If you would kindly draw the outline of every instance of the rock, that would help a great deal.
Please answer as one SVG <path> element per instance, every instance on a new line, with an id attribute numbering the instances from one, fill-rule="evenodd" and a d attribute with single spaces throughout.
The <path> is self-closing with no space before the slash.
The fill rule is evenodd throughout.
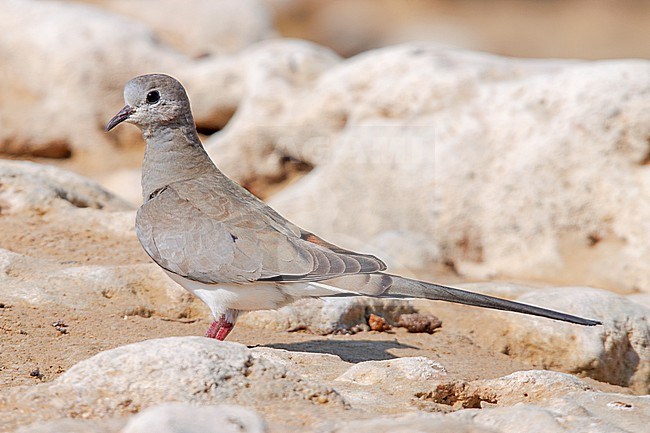
<path id="1" fill-rule="evenodd" d="M 436 316 L 430 315 L 425 315 L 416 313 L 414 314 L 404 314 L 400 316 L 398 325 L 405 328 L 412 333 L 427 333 L 432 334 L 437 329 L 441 327 L 442 323 Z"/>
<path id="2" fill-rule="evenodd" d="M 560 288 L 533 293 L 519 298 L 523 302 L 545 306 L 550 308 L 584 312 L 587 316 L 599 317 L 605 326 L 593 328 L 596 332 L 590 332 L 576 327 L 558 326 L 554 323 L 545 326 L 537 318 L 537 332 L 524 331 L 524 326 L 513 328 L 510 334 L 511 343 L 510 348 L 513 353 L 523 349 L 521 343 L 528 347 L 521 352 L 526 357 L 549 368 L 562 364 L 565 371 L 584 374 L 597 380 L 624 386 L 629 386 L 638 392 L 648 393 L 650 389 L 650 325 L 649 321 L 650 309 L 640 306 L 618 295 L 602 290 L 575 287 L 571 289 L 570 294 Z M 566 351 L 566 341 L 571 341 L 572 350 Z M 555 345 L 557 352 L 552 354 L 546 351 Z"/>
<path id="3" fill-rule="evenodd" d="M 647 308 L 650 308 L 650 293 L 635 293 L 637 294 L 632 294 L 627 296 L 627 300 L 628 299 Z"/>
<path id="4" fill-rule="evenodd" d="M 489 311 L 481 311 L 474 314 L 468 312 L 463 321 L 449 325 L 464 327 L 471 331 L 473 340 L 478 344 L 491 350 L 508 354 L 536 366 L 592 377 L 597 380 L 630 387 L 636 392 L 647 393 L 650 388 L 650 348 L 647 343 L 650 339 L 650 328 L 648 321 L 650 310 L 623 297 L 603 290 L 582 287 L 558 288 L 532 291 L 515 299 L 521 302 L 601 320 L 603 326 L 585 327 L 535 317 Z M 432 306 L 431 312 L 438 311 L 436 306 Z"/>
<path id="5" fill-rule="evenodd" d="M 538 433 L 546 432 L 553 433 L 557 433 L 571 431 L 579 432 L 584 430 L 572 428 L 568 428 L 562 424 L 557 414 L 550 410 L 534 406 L 517 405 L 516 407 L 496 408 L 488 410 L 472 411 L 466 411 L 454 418 L 462 420 L 471 420 L 476 424 L 480 425 L 486 428 L 491 428 L 503 433 L 514 432 L 521 432 L 523 427 L 528 431 Z M 586 424 L 594 420 L 581 419 L 578 423 L 573 417 L 573 427 L 576 423 L 582 428 L 587 428 L 593 424 Z"/>
<path id="6" fill-rule="evenodd" d="M 239 406 L 232 405 L 198 406 L 181 403 L 168 403 L 151 407 L 132 417 L 121 433 L 146 433 L 154 431 L 158 433 L 262 433 L 267 431 L 264 422 L 260 416 L 252 410 Z"/>
<path id="7" fill-rule="evenodd" d="M 333 405 L 337 403 L 337 396 L 331 389 L 304 381 L 298 376 L 293 375 L 281 366 L 265 359 L 253 357 L 248 349 L 240 344 L 219 342 L 201 337 L 173 337 L 144 341 L 103 352 L 76 365 L 56 380 L 51 390 L 60 395 L 63 390 L 74 389 L 81 404 L 93 413 L 124 413 L 133 408 L 143 408 L 160 401 L 177 401 L 190 403 L 245 402 L 249 404 L 257 399 L 278 398 L 293 400 L 314 400 L 321 395 L 328 396 Z M 105 372 L 97 378 L 96 371 Z M 253 388 L 246 384 L 256 383 Z"/>
<path id="8" fill-rule="evenodd" d="M 332 387 L 346 402 L 350 407 L 363 413 L 378 412 L 386 414 L 393 413 L 402 413 L 413 409 L 411 401 L 416 391 L 426 392 L 447 378 L 446 370 L 441 364 L 423 357 L 396 358 L 389 354 L 387 361 L 359 361 L 368 357 L 373 345 L 385 348 L 387 342 L 367 341 L 368 345 L 360 345 L 361 341 L 351 342 L 349 348 L 355 348 L 358 353 L 353 355 L 341 352 L 341 356 L 318 352 L 322 350 L 340 350 L 346 346 L 345 342 L 337 338 L 331 345 L 311 342 L 304 346 L 284 345 L 275 344 L 270 347 L 257 347 L 252 350 L 254 356 L 266 358 L 283 365 L 289 370 L 299 374 L 308 379 L 324 383 L 330 383 Z M 273 347 L 302 347 L 317 353 L 280 350 Z"/>
<path id="9" fill-rule="evenodd" d="M 434 378 L 439 378 L 447 374 L 445 367 L 434 361 L 424 357 L 407 357 L 383 361 L 369 361 L 357 363 L 336 379 L 338 381 L 347 382 L 351 382 L 362 385 L 387 385 L 391 388 L 397 386 L 405 386 L 404 382 L 419 382 L 420 384 Z"/>
<path id="10" fill-rule="evenodd" d="M 335 410 L 343 406 L 330 398 L 336 394 L 316 394 L 313 389 L 324 389 L 290 372 L 297 366 L 320 366 L 320 370 L 331 369 L 329 362 L 341 362 L 331 355 L 296 353 L 261 347 L 250 351 L 237 343 L 221 343 L 198 337 L 150 340 L 105 352 L 79 364 L 54 382 L 28 388 L 10 389 L 0 392 L 0 413 L 10 426 L 35 414 L 43 420 L 70 415 L 85 417 L 128 415 L 139 402 L 143 411 L 129 418 L 111 418 L 99 420 L 67 419 L 35 423 L 22 428 L 21 433 L 59 431 L 104 433 L 122 431 L 126 433 L 145 431 L 174 432 L 210 431 L 216 424 L 223 431 L 266 432 L 263 420 L 253 410 L 231 405 L 213 405 L 225 399 L 275 413 L 278 408 L 268 409 L 276 400 L 284 410 L 273 424 L 273 431 L 292 431 L 296 428 L 285 418 L 288 407 L 300 414 L 315 396 L 327 395 L 329 404 L 318 425 L 308 424 L 313 431 L 342 433 L 383 431 L 402 432 L 547 432 L 619 431 L 642 432 L 650 421 L 650 397 L 598 392 L 575 376 L 549 371 L 520 371 L 503 377 L 465 382 L 459 381 L 444 382 L 446 374 L 443 366 L 424 358 L 404 358 L 381 362 L 366 362 L 355 365 L 342 376 L 351 376 L 353 380 L 339 378 L 333 383 L 351 397 L 362 396 L 362 392 L 352 390 L 353 386 L 366 388 L 365 400 L 354 401 L 342 413 Z M 440 413 L 411 412 L 415 407 Z M 427 393 L 417 390 L 427 386 L 433 390 Z M 12 410 L 20 402 L 23 412 Z M 160 400 L 178 402 L 158 404 Z"/>
<path id="11" fill-rule="evenodd" d="M 439 385 L 433 393 L 417 395 L 420 400 L 431 400 L 436 403 L 474 409 L 458 410 L 446 416 L 447 420 L 460 420 L 471 423 L 480 428 L 486 428 L 505 433 L 525 431 L 544 432 L 623 431 L 643 431 L 643 424 L 648 417 L 645 412 L 650 402 L 648 396 L 633 396 L 611 393 L 596 392 L 589 386 L 580 380 L 567 374 L 545 371 L 521 371 L 499 378 L 452 384 Z"/>
<path id="12" fill-rule="evenodd" d="M 517 372 L 501 378 L 481 380 L 469 382 L 451 382 L 437 385 L 435 390 L 424 393 L 418 393 L 417 397 L 421 400 L 427 400 L 435 403 L 453 406 L 457 408 L 485 408 L 485 403 L 492 405 L 508 406 L 520 403 L 530 404 L 544 402 L 562 395 L 575 392 L 591 390 L 591 388 L 582 381 L 568 374 L 539 370 Z"/>
<path id="13" fill-rule="evenodd" d="M 404 45 L 369 52 L 341 62 L 331 62 L 300 86 L 279 85 L 281 74 L 267 70 L 246 82 L 247 94 L 227 128 L 206 141 L 209 152 L 228 174 L 243 182 L 282 178 L 282 161 L 299 160 L 315 168 L 273 197 L 270 204 L 298 224 L 350 249 L 375 252 L 384 232 L 405 233 L 404 239 L 419 239 L 404 258 L 391 253 L 389 266 L 402 268 L 418 250 L 425 257 L 447 263 L 465 276 L 540 279 L 552 274 L 557 279 L 629 290 L 634 287 L 650 287 L 649 211 L 641 199 L 649 194 L 643 175 L 650 129 L 643 113 L 649 89 L 650 62 L 630 60 L 588 62 L 510 59 L 478 53 L 440 49 L 425 45 Z M 256 53 L 260 62 L 268 56 L 261 45 Z M 261 64 L 250 61 L 252 71 Z M 635 192 L 623 196 L 621 190 Z"/>
<path id="14" fill-rule="evenodd" d="M 513 406 L 499 407 L 488 405 L 481 409 L 466 409 L 443 415 L 438 413 L 432 414 L 421 413 L 405 415 L 377 417 L 352 421 L 339 421 L 325 425 L 318 431 L 332 433 L 360 433 L 380 431 L 405 432 L 491 432 L 508 433 L 525 432 L 579 433 L 587 431 L 610 432 L 643 432 L 647 426 L 650 400 L 647 396 L 628 396 L 619 394 L 577 391 L 566 395 L 553 397 L 542 405 L 518 404 Z"/>
<path id="15" fill-rule="evenodd" d="M 644 432 L 650 419 L 650 398 L 646 396 L 632 396 L 612 393 L 582 392 L 558 396 L 541 406 L 522 404 L 511 406 L 457 411 L 446 418 L 471 422 L 478 427 L 494 429 L 504 433 L 514 433 L 523 431 L 536 432 L 573 432 L 578 433 L 587 431 L 610 432 Z"/>
<path id="16" fill-rule="evenodd" d="M 359 248 L 362 250 L 380 257 L 386 263 L 390 265 L 391 270 L 399 270 L 399 274 L 406 274 L 405 276 L 417 277 L 418 271 L 425 269 L 430 270 L 432 263 L 441 262 L 443 256 L 438 245 L 430 242 L 427 236 L 412 231 L 400 230 L 388 230 L 378 233 L 377 235 L 367 239 Z M 350 244 L 360 244 L 359 239 L 349 239 Z M 347 239 L 342 240 L 347 243 Z"/>
<path id="17" fill-rule="evenodd" d="M 151 29 L 144 23 L 101 8 L 75 2 L 23 0 L 9 0 L 0 4 L 0 25 L 6 32 L 0 40 L 0 50 L 3 54 L 3 77 L 0 88 L 0 153 L 24 157 L 69 158 L 65 166 L 98 179 L 110 178 L 111 170 L 139 167 L 143 142 L 136 127 L 123 127 L 105 135 L 103 129 L 108 120 L 123 106 L 123 87 L 129 79 L 139 74 L 162 71 L 175 76 L 184 83 L 192 102 L 196 122 L 203 133 L 222 129 L 241 106 L 257 107 L 253 99 L 247 104 L 242 101 L 248 93 L 247 83 L 264 80 L 264 75 L 274 69 L 280 93 L 296 92 L 300 82 L 307 82 L 326 66 L 338 61 L 337 56 L 324 48 L 300 41 L 270 41 L 235 55 L 217 55 L 199 59 L 191 58 L 159 40 Z M 208 6 L 210 12 L 218 11 L 220 19 L 239 26 L 243 40 L 228 31 L 234 46 L 250 38 L 257 39 L 253 14 L 263 22 L 268 19 L 250 10 L 263 8 L 257 0 L 221 1 L 192 0 Z M 107 7 L 124 7 L 143 15 L 149 3 L 110 1 Z M 149 7 L 145 20 L 161 24 L 157 11 L 167 10 L 157 1 L 155 7 Z M 193 26 L 197 34 L 215 31 L 218 26 Z M 178 14 L 189 17 L 196 12 L 184 6 Z M 249 31 L 234 21 L 236 15 L 240 22 L 250 21 Z M 200 10 L 201 19 L 213 20 L 210 13 Z M 131 185 L 125 195 L 137 198 Z M 225 4 L 235 11 L 223 13 Z M 25 52 L 34 54 L 27 59 Z"/>
<path id="18" fill-rule="evenodd" d="M 184 2 L 182 6 L 172 0 L 159 1 L 147 0 L 135 2 L 127 0 L 102 0 L 91 2 L 104 8 L 133 18 L 146 24 L 168 45 L 192 57 L 199 57 L 207 55 L 216 55 L 233 54 L 260 40 L 275 36 L 270 14 L 260 0 L 192 0 Z M 173 25 L 168 19 L 174 16 Z"/>
<path id="19" fill-rule="evenodd" d="M 344 422 L 329 423 L 320 429 L 318 433 L 371 433 L 389 431 L 392 433 L 445 433 L 449 432 L 466 433 L 494 433 L 497 431 L 490 429 L 477 426 L 465 421 L 451 419 L 440 414 L 409 414 L 407 415 L 374 417 L 370 419 L 366 419 Z"/>
<path id="20" fill-rule="evenodd" d="M 343 404 L 341 398 L 330 388 L 304 379 L 292 373 L 281 365 L 262 358 L 255 358 L 247 348 L 241 344 L 217 341 L 200 337 L 174 337 L 146 341 L 127 345 L 103 352 L 75 365 L 54 381 L 37 386 L 5 389 L 0 394 L 0 399 L 11 412 L 2 414 L 10 425 L 38 415 L 40 419 L 71 417 L 102 417 L 135 413 L 162 402 L 176 402 L 196 404 L 237 403 L 249 405 L 268 405 L 270 401 L 276 400 L 297 405 L 319 403 L 339 407 Z M 11 413 L 12 407 L 31 408 Z M 251 421 L 251 429 L 256 425 Z"/>
<path id="21" fill-rule="evenodd" d="M 170 317 L 183 317 L 194 303 L 192 296 L 173 282 L 143 253 L 133 230 L 135 214 L 131 206 L 107 191 L 95 182 L 59 168 L 29 162 L 11 161 L 0 161 L 0 212 L 5 230 L 0 233 L 0 300 L 11 303 L 24 301 L 34 306 L 54 307 L 61 305 L 82 309 L 90 309 L 109 299 L 116 301 L 125 300 L 130 307 L 123 315 L 150 315 L 155 313 Z"/>
<path id="22" fill-rule="evenodd" d="M 386 321 L 383 317 L 374 314 L 370 314 L 368 321 L 368 325 L 371 331 L 382 332 L 390 331 L 391 327 Z M 403 315 L 400 317 L 400 321 Z"/>
<path id="23" fill-rule="evenodd" d="M 37 156 L 53 158 L 71 158 L 70 166 L 86 175 L 101 176 L 114 167 L 134 166 L 132 148 L 143 146 L 138 128 L 122 128 L 106 135 L 103 129 L 108 120 L 124 105 L 122 94 L 125 83 L 134 76 L 155 71 L 163 71 L 178 77 L 185 83 L 193 103 L 196 119 L 201 127 L 222 128 L 233 114 L 241 94 L 239 59 L 216 57 L 195 61 L 158 40 L 153 31 L 143 23 L 100 8 L 75 2 L 20 0 L 8 0 L 0 4 L 0 25 L 6 32 L 0 40 L 0 50 L 3 54 L 3 79 L 0 84 L 0 153 L 22 156 Z M 227 3 L 242 13 L 240 23 L 251 13 L 245 11 L 256 8 L 254 0 L 242 2 L 210 2 L 195 0 L 211 6 L 211 11 Z M 150 12 L 161 11 L 160 3 L 156 1 L 156 7 L 148 7 L 151 21 L 161 22 Z M 119 2 L 136 10 L 141 2 Z M 195 27 L 197 32 L 214 30 L 214 26 Z M 193 14 L 185 6 L 181 13 Z M 221 15 L 225 19 L 233 19 L 232 15 Z M 33 54 L 28 58 L 24 56 L 25 51 Z M 138 165 L 142 154 L 137 152 Z"/>
<path id="24" fill-rule="evenodd" d="M 126 420 L 119 418 L 113 418 L 111 419 L 93 420 L 71 419 L 64 419 L 46 422 L 38 422 L 18 428 L 14 433 L 59 433 L 63 432 L 70 433 L 112 433 L 121 432 L 121 428 L 126 424 Z"/>
<path id="25" fill-rule="evenodd" d="M 0 299 L 7 303 L 24 302 L 39 307 L 63 305 L 79 309 L 89 309 L 96 308 L 98 302 L 110 300 L 114 303 L 122 300 L 131 307 L 121 312 L 124 316 L 138 315 L 146 317 L 156 314 L 166 317 L 177 318 L 187 317 L 189 308 L 197 308 L 195 301 L 189 293 L 174 283 L 154 264 L 144 264 L 128 266 L 85 266 L 72 263 L 62 264 L 55 260 L 42 260 L 0 249 L 0 269 L 4 271 L 0 276 Z"/>
<path id="26" fill-rule="evenodd" d="M 369 314 L 376 314 L 386 320 L 388 324 L 395 325 L 402 314 L 415 312 L 409 301 L 358 297 L 343 298 L 303 299 L 276 310 L 263 310 L 246 313 L 239 319 L 238 324 L 252 327 L 288 331 L 300 330 L 304 329 L 317 334 L 343 333 L 369 329 L 367 323 Z"/>
<path id="27" fill-rule="evenodd" d="M 251 349 L 252 355 L 255 357 L 264 358 L 284 366 L 289 370 L 308 379 L 320 382 L 328 381 L 332 379 L 332 375 L 336 376 L 336 372 L 340 370 L 345 370 L 350 364 L 343 361 L 339 356 L 329 353 L 323 353 L 301 352 L 293 350 L 286 350 L 269 347 L 258 346 Z M 316 364 L 320 368 L 313 368 Z"/>
<path id="28" fill-rule="evenodd" d="M 101 162 L 111 161 L 111 153 L 116 137 L 121 137 L 122 144 L 136 136 L 135 131 L 126 131 L 110 137 L 102 132 L 101 125 L 113 116 L 113 111 L 123 105 L 121 89 L 126 81 L 134 75 L 151 70 L 166 70 L 183 60 L 183 56 L 167 49 L 154 41 L 153 34 L 143 25 L 93 7 L 69 2 L 44 2 L 25 0 L 9 0 L 0 4 L 0 25 L 5 31 L 5 36 L 0 39 L 0 49 L 4 54 L 3 79 L 0 85 L 0 117 L 3 121 L 0 130 L 0 152 L 18 155 L 30 155 L 60 158 L 72 156 L 81 157 L 80 153 L 99 154 Z M 28 60 L 24 55 L 25 51 L 32 53 Z M 86 167 L 89 172 L 95 167 Z"/>
<path id="29" fill-rule="evenodd" d="M 28 162 L 18 161 L 0 160 L 0 212 L 4 215 L 25 212 L 38 212 L 45 213 L 53 210 L 82 209 L 88 208 L 109 211 L 121 211 L 132 210 L 131 206 L 117 197 L 111 194 L 97 183 L 76 174 L 50 166 Z"/>
<path id="30" fill-rule="evenodd" d="M 287 161 L 293 159 L 300 161 L 306 160 L 278 146 L 279 141 L 289 146 L 301 144 L 311 138 L 322 136 L 321 131 L 330 130 L 330 123 L 340 123 L 336 113 L 324 115 L 318 122 L 313 122 L 308 131 L 301 128 L 294 130 L 294 120 L 290 117 L 296 114 L 291 106 L 299 95 L 308 94 L 323 73 L 340 62 L 340 58 L 327 49 L 304 41 L 290 40 L 273 40 L 259 43 L 241 52 L 233 64 L 226 66 L 231 75 L 231 79 L 241 83 L 235 108 L 236 113 L 225 128 L 212 136 L 204 142 L 207 151 L 224 172 L 246 186 L 259 182 L 266 183 L 279 181 L 285 178 Z M 223 87 L 227 90 L 231 87 L 218 82 L 212 88 L 219 93 Z M 192 101 L 195 111 L 197 105 Z"/>
<path id="31" fill-rule="evenodd" d="M 457 410 L 444 415 L 440 413 L 428 414 L 422 413 L 347 421 L 343 420 L 323 426 L 319 431 L 343 433 L 352 432 L 358 433 L 379 431 L 416 432 L 440 432 L 453 431 L 514 433 L 523 431 L 538 432 L 561 432 L 608 431 L 617 432 L 621 431 L 642 432 L 649 418 L 650 397 L 596 392 L 579 379 L 566 374 L 544 371 L 521 371 L 504 377 L 451 384 L 441 384 L 434 382 L 436 389 L 431 393 L 416 393 L 417 405 L 426 410 L 445 412 L 445 407 L 454 406 Z M 431 400 L 435 406 L 426 406 L 426 400 Z"/>

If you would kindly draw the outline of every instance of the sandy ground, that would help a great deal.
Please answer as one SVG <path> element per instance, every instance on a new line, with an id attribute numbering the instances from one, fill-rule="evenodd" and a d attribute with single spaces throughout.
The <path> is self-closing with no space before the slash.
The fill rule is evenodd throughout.
<path id="1" fill-rule="evenodd" d="M 79 310 L 61 305 L 54 308 L 23 303 L 8 304 L 0 296 L 0 387 L 27 385 L 52 380 L 76 363 L 104 350 L 147 339 L 171 336 L 202 335 L 212 321 L 206 308 L 198 299 L 193 302 L 187 317 L 182 319 L 166 317 L 155 311 L 151 314 L 135 312 L 132 297 L 95 297 L 91 308 Z M 501 353 L 495 353 L 480 347 L 472 338 L 472 331 L 467 326 L 467 316 L 480 313 L 481 309 L 435 302 L 436 313 L 444 324 L 435 334 L 410 334 L 400 328 L 385 332 L 363 332 L 352 335 L 319 336 L 304 332 L 276 332 L 237 326 L 228 339 L 250 346 L 265 346 L 295 351 L 337 354 L 344 362 L 339 366 L 343 370 L 355 362 L 410 356 L 426 356 L 443 364 L 449 370 L 450 378 L 469 380 L 498 377 L 516 371 L 541 367 L 527 364 Z M 124 237 L 111 238 L 93 231 L 91 225 L 82 219 L 71 224 L 67 217 L 53 212 L 29 215 L 10 215 L 0 213 L 0 247 L 35 258 L 48 259 L 67 267 L 71 264 L 118 265 L 145 263 L 150 261 L 141 248 L 133 232 Z M 626 389 L 591 381 L 600 389 L 626 392 Z M 439 282 L 458 281 L 458 277 L 448 274 L 438 278 Z M 334 371 L 332 379 L 343 371 Z M 431 279 L 432 273 L 427 272 L 426 278 Z M 445 268 L 440 268 L 434 273 L 438 274 Z"/>
<path id="2" fill-rule="evenodd" d="M 53 310 L 23 304 L 3 305 L 0 309 L 0 329 L 2 345 L 0 352 L 0 387 L 27 385 L 52 380 L 76 363 L 102 351 L 126 344 L 153 338 L 203 334 L 211 322 L 207 312 L 185 320 L 175 320 L 155 315 L 148 318 L 135 315 L 128 316 L 124 314 L 131 306 L 119 301 L 108 300 L 91 311 L 79 311 L 61 306 Z M 333 379 L 353 363 L 372 360 L 382 360 L 410 356 L 424 356 L 443 364 L 449 372 L 449 379 L 471 380 L 503 376 L 515 371 L 541 368 L 517 360 L 504 354 L 492 352 L 482 348 L 472 340 L 472 335 L 453 325 L 465 307 L 449 305 L 447 317 L 440 315 L 444 326 L 433 334 L 410 334 L 400 327 L 387 332 L 363 332 L 352 335 L 339 335 L 319 336 L 304 332 L 276 332 L 237 326 L 227 340 L 251 346 L 265 346 L 293 351 L 335 354 L 345 361 L 334 371 L 330 371 L 325 378 Z M 591 384 L 602 391 L 628 392 L 623 388 L 586 379 Z"/>

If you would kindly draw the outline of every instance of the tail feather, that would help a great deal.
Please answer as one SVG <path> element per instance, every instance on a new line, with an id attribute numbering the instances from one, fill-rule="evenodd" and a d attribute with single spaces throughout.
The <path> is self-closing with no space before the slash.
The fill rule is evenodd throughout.
<path id="1" fill-rule="evenodd" d="M 342 277 L 326 281 L 331 285 L 351 291 L 361 295 L 401 298 L 418 298 L 443 301 L 492 309 L 515 312 L 558 320 L 586 326 L 602 325 L 600 321 L 583 318 L 556 311 L 459 289 L 433 283 L 420 281 L 383 273 L 373 273 L 375 274 L 356 275 L 348 277 Z"/>
<path id="2" fill-rule="evenodd" d="M 486 308 L 509 311 L 538 316 L 588 326 L 601 325 L 602 323 L 598 321 L 579 317 L 543 308 L 458 289 L 437 284 L 418 281 L 391 275 L 393 283 L 384 294 L 387 295 L 394 294 L 434 300 L 438 300 Z"/>

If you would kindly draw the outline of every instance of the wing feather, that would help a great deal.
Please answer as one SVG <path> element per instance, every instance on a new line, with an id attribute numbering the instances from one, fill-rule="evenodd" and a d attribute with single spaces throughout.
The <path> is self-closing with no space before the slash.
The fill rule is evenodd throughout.
<path id="1" fill-rule="evenodd" d="M 329 243 L 289 222 L 263 203 L 248 193 L 226 194 L 208 182 L 189 180 L 168 185 L 139 209 L 136 221 L 136 230 L 141 243 L 152 259 L 162 267 L 186 278 L 206 283 L 241 283 L 258 280 L 293 281 L 317 281 L 351 274 L 377 272 L 385 269 L 385 264 L 375 257 L 346 250 Z"/>

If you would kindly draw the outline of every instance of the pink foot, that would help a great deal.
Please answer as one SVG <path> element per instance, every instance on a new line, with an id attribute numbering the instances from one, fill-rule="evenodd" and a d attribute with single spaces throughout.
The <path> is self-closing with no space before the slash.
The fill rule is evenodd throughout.
<path id="1" fill-rule="evenodd" d="M 234 327 L 234 323 L 229 322 L 223 314 L 219 319 L 214 321 L 206 332 L 205 336 L 209 338 L 214 338 L 222 342 L 232 330 Z"/>

